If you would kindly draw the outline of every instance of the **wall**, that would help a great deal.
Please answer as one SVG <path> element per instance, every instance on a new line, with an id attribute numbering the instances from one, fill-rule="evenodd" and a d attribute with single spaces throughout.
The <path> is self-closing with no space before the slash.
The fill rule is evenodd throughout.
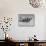
<path id="1" fill-rule="evenodd" d="M 44 20 L 45 20 L 45 16 L 44 15 L 46 15 L 45 11 L 46 12 L 46 8 L 43 7 L 40 7 L 40 8 L 34 8 L 30 6 L 29 1 L 28 0 L 0 0 L 0 15 L 1 17 L 6 16 L 7 17 L 8 16 L 8 17 L 13 17 L 13 22 L 12 22 L 12 25 L 10 31 L 7 32 L 10 33 L 12 36 L 15 37 L 17 40 L 26 40 L 29 39 L 29 37 L 32 37 L 35 34 L 37 35 L 37 37 L 39 40 L 44 40 L 45 39 L 45 35 L 46 34 L 45 31 L 44 31 L 45 29 L 44 27 L 45 27 L 45 21 Z M 34 14 L 35 15 L 35 26 L 34 27 L 20 27 L 18 26 L 18 14 Z M 2 36 L 0 37 L 1 40 Z M 1 32 L 3 32 L 1 31 Z M 45 34 L 44 33 L 45 33 Z"/>

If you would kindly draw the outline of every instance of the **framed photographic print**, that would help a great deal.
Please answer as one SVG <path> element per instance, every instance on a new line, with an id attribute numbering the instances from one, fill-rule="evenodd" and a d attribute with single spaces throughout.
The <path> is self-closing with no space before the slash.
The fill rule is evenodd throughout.
<path id="1" fill-rule="evenodd" d="M 30 26 L 31 27 L 35 25 L 35 15 L 33 14 L 18 14 L 18 25 L 21 26 L 26 26 L 26 27 Z"/>

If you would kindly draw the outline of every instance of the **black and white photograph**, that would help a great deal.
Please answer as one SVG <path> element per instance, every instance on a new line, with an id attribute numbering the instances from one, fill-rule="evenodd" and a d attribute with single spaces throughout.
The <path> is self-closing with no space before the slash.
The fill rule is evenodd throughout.
<path id="1" fill-rule="evenodd" d="M 30 26 L 31 27 L 35 25 L 35 15 L 33 14 L 19 14 L 18 17 L 18 25 L 21 26 Z"/>

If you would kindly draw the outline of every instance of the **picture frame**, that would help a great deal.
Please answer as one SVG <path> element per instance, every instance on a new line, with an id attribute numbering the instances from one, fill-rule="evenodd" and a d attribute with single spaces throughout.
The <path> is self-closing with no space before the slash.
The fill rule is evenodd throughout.
<path id="1" fill-rule="evenodd" d="M 21 26 L 29 27 L 33 27 L 35 24 L 35 15 L 33 14 L 18 14 L 18 25 Z"/>

